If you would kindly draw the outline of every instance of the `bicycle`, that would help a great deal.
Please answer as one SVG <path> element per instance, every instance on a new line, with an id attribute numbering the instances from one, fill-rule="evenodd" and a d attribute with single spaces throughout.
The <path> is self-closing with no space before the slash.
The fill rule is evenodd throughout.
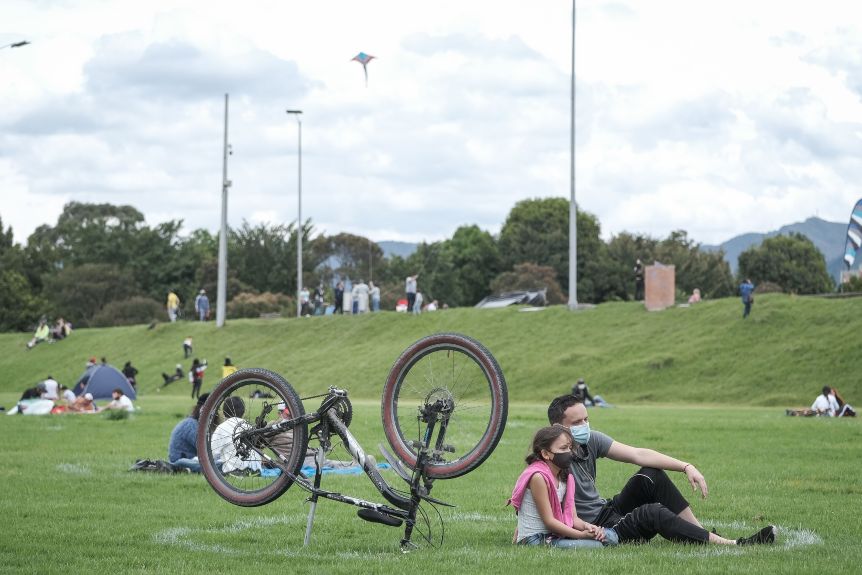
<path id="1" fill-rule="evenodd" d="M 203 474 L 216 493 L 232 504 L 251 507 L 271 503 L 295 483 L 311 494 L 304 544 L 309 544 L 317 502 L 320 497 L 360 507 L 357 513 L 364 520 L 395 527 L 406 526 L 400 546 L 404 553 L 418 546 L 412 542 L 414 527 L 431 546 L 431 520 L 420 504 L 454 506 L 429 496 L 435 480 L 459 477 L 477 468 L 492 454 L 504 431 L 508 408 L 507 388 L 503 373 L 491 353 L 479 342 L 461 334 L 447 333 L 424 337 L 407 348 L 394 363 L 384 385 L 381 407 L 384 432 L 394 454 L 380 444 L 381 453 L 398 476 L 408 484 L 409 492 L 400 491 L 388 483 L 378 470 L 375 458 L 367 454 L 348 428 L 353 414 L 347 391 L 331 386 L 326 394 L 301 399 L 290 384 L 278 374 L 264 369 L 242 369 L 228 376 L 212 392 L 200 411 L 197 445 Z M 339 437 L 354 461 L 358 464 L 387 503 L 376 503 L 320 488 L 325 455 L 333 449 L 332 436 Z M 314 480 L 299 473 L 308 452 L 314 455 Z M 305 413 L 302 400 L 324 397 L 316 411 Z M 308 450 L 311 436 L 319 446 Z M 428 531 L 424 532 L 417 527 L 421 519 Z"/>

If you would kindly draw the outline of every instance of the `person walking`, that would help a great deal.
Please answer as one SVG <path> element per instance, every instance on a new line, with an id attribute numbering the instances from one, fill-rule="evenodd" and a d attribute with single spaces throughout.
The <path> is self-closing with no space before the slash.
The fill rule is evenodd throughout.
<path id="1" fill-rule="evenodd" d="M 755 286 L 747 277 L 739 287 L 739 291 L 743 305 L 744 305 L 743 320 L 749 316 L 754 299 L 753 293 L 754 295 Z"/>
<path id="2" fill-rule="evenodd" d="M 172 289 L 167 296 L 167 301 L 166 306 L 168 315 L 171 322 L 176 322 L 177 318 L 180 301 L 176 293 Z"/>
<path id="3" fill-rule="evenodd" d="M 195 309 L 199 317 L 199 321 L 205 321 L 209 318 L 210 312 L 210 303 L 206 293 L 205 289 L 201 289 L 195 300 Z"/>

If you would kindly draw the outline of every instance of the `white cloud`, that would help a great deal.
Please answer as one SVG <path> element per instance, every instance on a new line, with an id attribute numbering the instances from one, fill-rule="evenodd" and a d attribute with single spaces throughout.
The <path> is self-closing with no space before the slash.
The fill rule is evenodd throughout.
<path id="1" fill-rule="evenodd" d="M 450 236 L 458 225 L 474 223 L 496 232 L 514 203 L 528 197 L 569 195 L 569 103 L 571 40 L 571 1 L 555 0 L 529 5 L 511 0 L 418 4 L 393 1 L 304 3 L 157 0 L 145 3 L 74 0 L 58 2 L 11 0 L 0 5 L 0 21 L 14 23 L 15 29 L 0 35 L 0 44 L 27 37 L 33 45 L 1 52 L 0 184 L 5 200 L 0 215 L 21 242 L 39 223 L 53 224 L 65 201 L 129 203 L 141 210 L 151 224 L 169 218 L 184 218 L 187 231 L 201 226 L 214 231 L 219 224 L 224 92 L 231 92 L 230 223 L 291 221 L 296 218 L 297 127 L 285 108 L 303 109 L 303 212 L 321 231 L 366 234 L 376 240 L 432 240 Z M 719 4 L 666 0 L 644 3 L 578 1 L 577 58 L 578 81 L 577 198 L 582 208 L 598 215 L 606 235 L 628 230 L 661 236 L 683 227 L 695 240 L 714 244 L 741 232 L 770 230 L 812 215 L 843 221 L 857 196 L 862 164 L 857 158 L 862 131 L 862 7 L 835 0 L 810 5 L 736 0 Z M 361 66 L 349 59 L 361 50 L 374 55 L 366 88 Z"/>

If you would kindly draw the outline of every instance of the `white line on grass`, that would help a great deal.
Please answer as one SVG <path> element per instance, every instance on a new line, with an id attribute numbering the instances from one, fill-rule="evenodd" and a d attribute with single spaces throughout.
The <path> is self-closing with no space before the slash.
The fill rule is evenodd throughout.
<path id="1" fill-rule="evenodd" d="M 76 475 L 90 475 L 91 471 L 89 467 L 85 465 L 73 463 L 61 463 L 56 466 L 56 468 L 59 472 Z"/>

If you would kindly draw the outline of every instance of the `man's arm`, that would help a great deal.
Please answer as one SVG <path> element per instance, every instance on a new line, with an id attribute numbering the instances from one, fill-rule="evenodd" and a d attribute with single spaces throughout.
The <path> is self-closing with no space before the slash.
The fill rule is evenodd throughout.
<path id="1" fill-rule="evenodd" d="M 693 491 L 699 491 L 704 499 L 708 494 L 708 488 L 705 478 L 694 465 L 674 458 L 651 449 L 634 447 L 614 441 L 608 450 L 607 457 L 616 461 L 629 463 L 643 467 L 649 467 L 671 471 L 677 471 L 685 473 L 688 481 L 692 487 Z"/>

